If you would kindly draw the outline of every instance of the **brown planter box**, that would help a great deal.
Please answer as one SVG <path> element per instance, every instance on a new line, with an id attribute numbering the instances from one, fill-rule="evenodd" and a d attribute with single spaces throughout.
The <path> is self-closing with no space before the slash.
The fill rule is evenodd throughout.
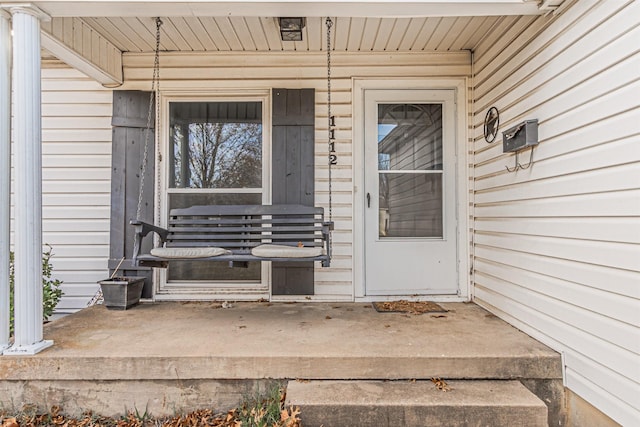
<path id="1" fill-rule="evenodd" d="M 132 276 L 134 277 L 116 277 L 98 282 L 101 287 L 105 306 L 109 309 L 124 310 L 128 309 L 139 303 L 145 279 L 145 277 Z"/>

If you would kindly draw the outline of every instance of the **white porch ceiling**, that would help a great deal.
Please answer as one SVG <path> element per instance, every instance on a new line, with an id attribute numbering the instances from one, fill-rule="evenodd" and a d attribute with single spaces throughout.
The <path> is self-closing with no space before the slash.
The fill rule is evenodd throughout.
<path id="1" fill-rule="evenodd" d="M 332 16 L 334 21 L 332 47 L 335 51 L 358 52 L 389 52 L 430 51 L 437 52 L 474 50 L 485 40 L 499 37 L 516 26 L 526 25 L 540 15 L 559 6 L 564 0 L 417 0 L 398 1 L 378 0 L 273 1 L 265 0 L 121 0 L 99 1 L 73 0 L 37 0 L 30 3 L 50 16 L 51 20 L 42 22 L 44 47 L 55 56 L 105 84 L 120 84 L 122 80 L 121 62 L 123 53 L 151 53 L 155 46 L 155 16 L 162 19 L 161 50 L 188 52 L 268 52 L 299 51 L 318 52 L 326 49 L 325 16 Z M 308 18 L 302 42 L 281 42 L 277 20 L 278 16 L 300 16 Z M 0 1 L 0 7 L 8 9 L 24 2 Z"/>
<path id="2" fill-rule="evenodd" d="M 465 49 L 472 50 L 489 34 L 499 28 L 508 28 L 521 17 L 516 16 L 500 17 L 485 17 L 378 18 L 334 18 L 332 47 L 337 51 L 457 51 Z M 167 51 L 240 51 L 257 52 L 280 51 L 318 51 L 326 49 L 326 31 L 323 17 L 308 18 L 302 42 L 284 42 L 280 40 L 279 30 L 275 17 L 162 17 L 161 40 L 161 49 Z M 155 23 L 153 18 L 145 17 L 128 18 L 124 17 L 91 17 L 82 19 L 93 29 L 123 52 L 152 52 L 155 45 Z M 51 24 L 64 27 L 66 19 L 59 23 L 55 18 Z"/>

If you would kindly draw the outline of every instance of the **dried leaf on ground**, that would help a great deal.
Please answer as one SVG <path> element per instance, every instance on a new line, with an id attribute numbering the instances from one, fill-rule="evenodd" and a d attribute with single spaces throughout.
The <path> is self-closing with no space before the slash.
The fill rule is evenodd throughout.
<path id="1" fill-rule="evenodd" d="M 237 420 L 238 416 L 236 409 L 223 413 L 217 414 L 209 409 L 202 409 L 190 413 L 172 417 L 153 418 L 147 415 L 142 415 L 131 413 L 120 419 L 98 416 L 86 411 L 80 418 L 69 417 L 62 413 L 61 408 L 53 407 L 49 413 L 41 414 L 34 412 L 23 412 L 15 417 L 3 419 L 0 413 L 0 427 L 48 427 L 52 426 L 71 427 L 201 427 L 242 427 L 242 423 Z"/>
<path id="2" fill-rule="evenodd" d="M 379 312 L 400 312 L 409 313 L 417 315 L 429 312 L 445 312 L 447 311 L 437 304 L 430 301 L 415 301 L 400 300 L 396 301 L 377 302 L 373 303 L 374 308 Z"/>
<path id="3" fill-rule="evenodd" d="M 281 421 L 284 427 L 302 427 L 301 421 L 298 417 L 301 411 L 298 407 L 291 406 L 289 409 L 286 408 L 281 411 Z"/>
<path id="4" fill-rule="evenodd" d="M 451 390 L 451 388 L 447 383 L 446 381 L 438 377 L 433 377 L 435 378 L 431 378 L 431 380 L 435 385 L 436 388 L 444 392 L 447 392 Z"/>
<path id="5" fill-rule="evenodd" d="M 16 418 L 8 418 L 4 420 L 2 424 L 2 427 L 20 427 L 19 423 L 18 423 Z"/>
<path id="6" fill-rule="evenodd" d="M 120 418 L 105 417 L 96 415 L 89 411 L 84 412 L 80 417 L 72 417 L 65 414 L 62 408 L 54 406 L 48 412 L 42 413 L 38 411 L 35 405 L 24 406 L 20 412 L 15 414 L 8 414 L 0 409 L 0 427 L 148 427 L 248 427 L 252 425 L 268 427 L 302 427 L 302 423 L 299 417 L 300 409 L 296 407 L 285 408 L 286 388 L 279 387 L 268 397 L 252 402 L 252 406 L 244 406 L 220 413 L 215 412 L 211 409 L 200 409 L 189 413 L 173 416 L 153 417 L 145 411 L 142 415 L 137 411 L 131 412 Z"/>

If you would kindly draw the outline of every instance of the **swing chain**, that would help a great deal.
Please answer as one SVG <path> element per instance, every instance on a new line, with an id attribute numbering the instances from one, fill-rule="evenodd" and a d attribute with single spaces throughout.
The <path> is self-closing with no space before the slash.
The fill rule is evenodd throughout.
<path id="1" fill-rule="evenodd" d="M 152 121 L 153 114 L 155 105 L 157 113 L 159 107 L 158 103 L 160 82 L 159 72 L 160 34 L 160 29 L 163 23 L 161 19 L 158 16 L 155 20 L 156 28 L 156 37 L 155 52 L 153 70 L 151 90 L 149 98 L 149 104 L 146 128 L 144 132 L 144 147 L 143 158 L 141 166 L 141 174 L 137 208 L 136 213 L 136 219 L 141 219 L 141 212 L 144 189 L 146 171 L 148 160 L 149 145 Z"/>
<path id="2" fill-rule="evenodd" d="M 159 89 L 159 60 L 160 38 L 160 28 L 162 24 L 161 20 L 158 16 L 155 21 L 156 25 L 156 43 L 151 90 L 149 100 L 149 104 L 146 128 L 144 132 L 144 147 L 143 160 L 141 166 L 141 173 L 137 207 L 136 212 L 136 219 L 140 220 L 146 170 L 148 158 L 148 150 L 152 117 L 153 112 L 154 98 L 156 107 L 156 117 L 157 119 L 158 104 L 157 104 Z M 103 303 L 104 299 L 102 289 L 99 289 L 87 304 L 88 307 Z M 110 278 L 112 278 L 116 275 L 126 257 L 123 257 L 113 271 Z M 135 252 L 136 238 L 134 234 L 132 247 Z"/>
<path id="3" fill-rule="evenodd" d="M 332 115 L 331 108 L 331 29 L 333 25 L 333 20 L 328 16 L 325 21 L 327 29 L 327 94 L 328 128 L 328 147 L 329 151 L 328 166 L 329 213 L 329 221 L 332 221 L 332 166 L 337 164 L 337 157 L 335 153 L 335 119 Z"/>

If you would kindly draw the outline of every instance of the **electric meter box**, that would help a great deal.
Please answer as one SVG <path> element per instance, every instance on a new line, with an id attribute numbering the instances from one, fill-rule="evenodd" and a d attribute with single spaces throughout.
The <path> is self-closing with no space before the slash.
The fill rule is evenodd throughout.
<path id="1" fill-rule="evenodd" d="M 502 132 L 503 136 L 503 152 L 513 152 L 521 150 L 521 149 L 534 146 L 538 144 L 538 122 L 537 118 L 532 120 L 527 120 L 518 124 L 507 130 Z"/>

